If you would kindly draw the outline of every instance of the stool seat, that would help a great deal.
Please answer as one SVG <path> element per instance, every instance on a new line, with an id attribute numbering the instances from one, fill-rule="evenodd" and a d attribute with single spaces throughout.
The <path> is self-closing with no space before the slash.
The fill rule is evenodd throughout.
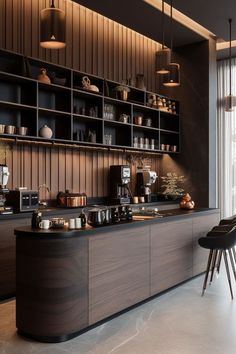
<path id="1" fill-rule="evenodd" d="M 214 270 L 218 254 L 219 252 L 218 270 L 222 255 L 223 253 L 225 263 L 228 281 L 230 289 L 231 297 L 233 300 L 233 294 L 231 281 L 228 261 L 227 256 L 229 254 L 231 264 L 234 276 L 236 281 L 236 275 L 235 262 L 236 260 L 234 247 L 236 243 L 236 225 L 233 224 L 229 225 L 224 224 L 214 227 L 205 237 L 201 237 L 198 241 L 200 246 L 210 250 L 208 259 L 206 272 L 203 286 L 202 295 L 203 296 L 205 291 L 209 273 L 211 267 L 212 272 L 210 281 L 212 281 L 213 277 Z"/>

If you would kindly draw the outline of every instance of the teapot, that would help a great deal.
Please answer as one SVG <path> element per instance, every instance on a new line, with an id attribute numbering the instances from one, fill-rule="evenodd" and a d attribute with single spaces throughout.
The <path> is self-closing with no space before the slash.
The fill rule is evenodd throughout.
<path id="1" fill-rule="evenodd" d="M 99 88 L 97 86 L 93 85 L 91 85 L 90 78 L 89 80 L 88 76 L 84 76 L 82 79 L 82 85 L 84 89 L 87 89 L 95 92 L 99 92 Z"/>

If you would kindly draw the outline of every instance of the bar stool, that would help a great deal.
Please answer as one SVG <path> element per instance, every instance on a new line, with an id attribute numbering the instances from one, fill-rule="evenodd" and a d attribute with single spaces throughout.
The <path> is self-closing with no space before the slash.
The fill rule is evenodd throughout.
<path id="1" fill-rule="evenodd" d="M 202 296 L 203 296 L 206 289 L 209 273 L 211 268 L 212 271 L 211 282 L 213 278 L 213 274 L 218 254 L 222 251 L 221 256 L 223 255 L 224 260 L 225 264 L 228 281 L 232 300 L 233 298 L 233 293 L 230 275 L 229 266 L 227 255 L 227 251 L 228 252 L 235 280 L 236 282 L 236 276 L 235 261 L 232 249 L 233 249 L 236 243 L 236 225 L 231 225 L 226 227 L 230 231 L 223 232 L 218 229 L 218 233 L 214 228 L 208 233 L 206 237 L 203 237 L 198 240 L 200 246 L 210 250 L 208 259 L 206 272 L 204 281 L 203 285 Z"/>

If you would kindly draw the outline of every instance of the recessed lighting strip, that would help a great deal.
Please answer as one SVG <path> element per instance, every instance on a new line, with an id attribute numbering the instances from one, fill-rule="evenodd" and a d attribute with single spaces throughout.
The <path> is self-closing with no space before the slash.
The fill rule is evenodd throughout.
<path id="1" fill-rule="evenodd" d="M 203 37 L 207 39 L 213 38 L 217 37 L 214 34 L 204 27 L 179 11 L 173 8 L 173 14 L 172 12 L 173 19 L 180 23 L 186 27 L 197 33 Z M 160 11 L 161 11 L 162 7 L 162 3 L 161 0 L 142 0 L 152 6 Z M 165 7 L 165 14 L 170 17 L 170 5 L 166 4 Z"/>

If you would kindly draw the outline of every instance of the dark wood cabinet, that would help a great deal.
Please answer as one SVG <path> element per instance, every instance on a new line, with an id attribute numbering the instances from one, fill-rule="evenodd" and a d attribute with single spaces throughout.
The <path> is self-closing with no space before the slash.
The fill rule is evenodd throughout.
<path id="1" fill-rule="evenodd" d="M 136 227 L 117 232 L 94 236 L 89 238 L 89 324 L 92 324 L 124 309 L 149 297 L 149 226 L 136 228 Z"/>
<path id="2" fill-rule="evenodd" d="M 117 87 L 122 87 L 120 83 L 108 80 L 64 67 L 32 58 L 26 58 L 21 55 L 4 50 L 0 50 L 0 124 L 7 125 L 12 125 L 16 128 L 14 134 L 7 134 L 6 130 L 0 133 L 0 137 L 28 139 L 32 140 L 73 144 L 122 148 L 139 150 L 143 151 L 176 153 L 180 152 L 179 127 L 179 103 L 172 99 L 131 86 L 125 86 L 129 91 L 127 100 L 122 100 L 118 94 Z M 41 68 L 45 68 L 51 83 L 45 83 L 37 79 Z M 45 125 L 52 129 L 52 137 L 48 139 L 40 135 L 40 129 Z M 17 128 L 21 126 L 28 127 L 27 135 L 20 135 Z M 85 88 L 82 83 L 86 76 L 91 85 Z M 141 116 L 141 124 L 137 124 L 136 118 Z M 151 103 L 150 97 L 154 97 Z"/>
<path id="3" fill-rule="evenodd" d="M 198 241 L 199 237 L 204 237 L 210 231 L 212 227 L 218 225 L 218 224 L 220 220 L 220 213 L 216 213 L 218 214 L 214 214 L 206 216 L 201 216 L 193 218 L 193 276 L 197 275 L 205 271 L 206 269 L 207 258 L 208 256 L 209 250 L 203 248 L 199 246 Z"/>
<path id="4" fill-rule="evenodd" d="M 192 218 L 179 221 L 173 221 L 161 224 L 157 228 L 155 224 L 151 226 L 151 257 L 150 261 L 151 267 L 151 295 L 156 294 L 173 286 L 191 277 L 192 275 Z"/>
<path id="5" fill-rule="evenodd" d="M 15 296 L 15 242 L 14 229 L 26 225 L 30 225 L 31 219 L 24 219 L 22 220 L 6 220 L 0 222 L 0 256 L 1 254 L 0 261 L 0 300 L 13 296 Z"/>

